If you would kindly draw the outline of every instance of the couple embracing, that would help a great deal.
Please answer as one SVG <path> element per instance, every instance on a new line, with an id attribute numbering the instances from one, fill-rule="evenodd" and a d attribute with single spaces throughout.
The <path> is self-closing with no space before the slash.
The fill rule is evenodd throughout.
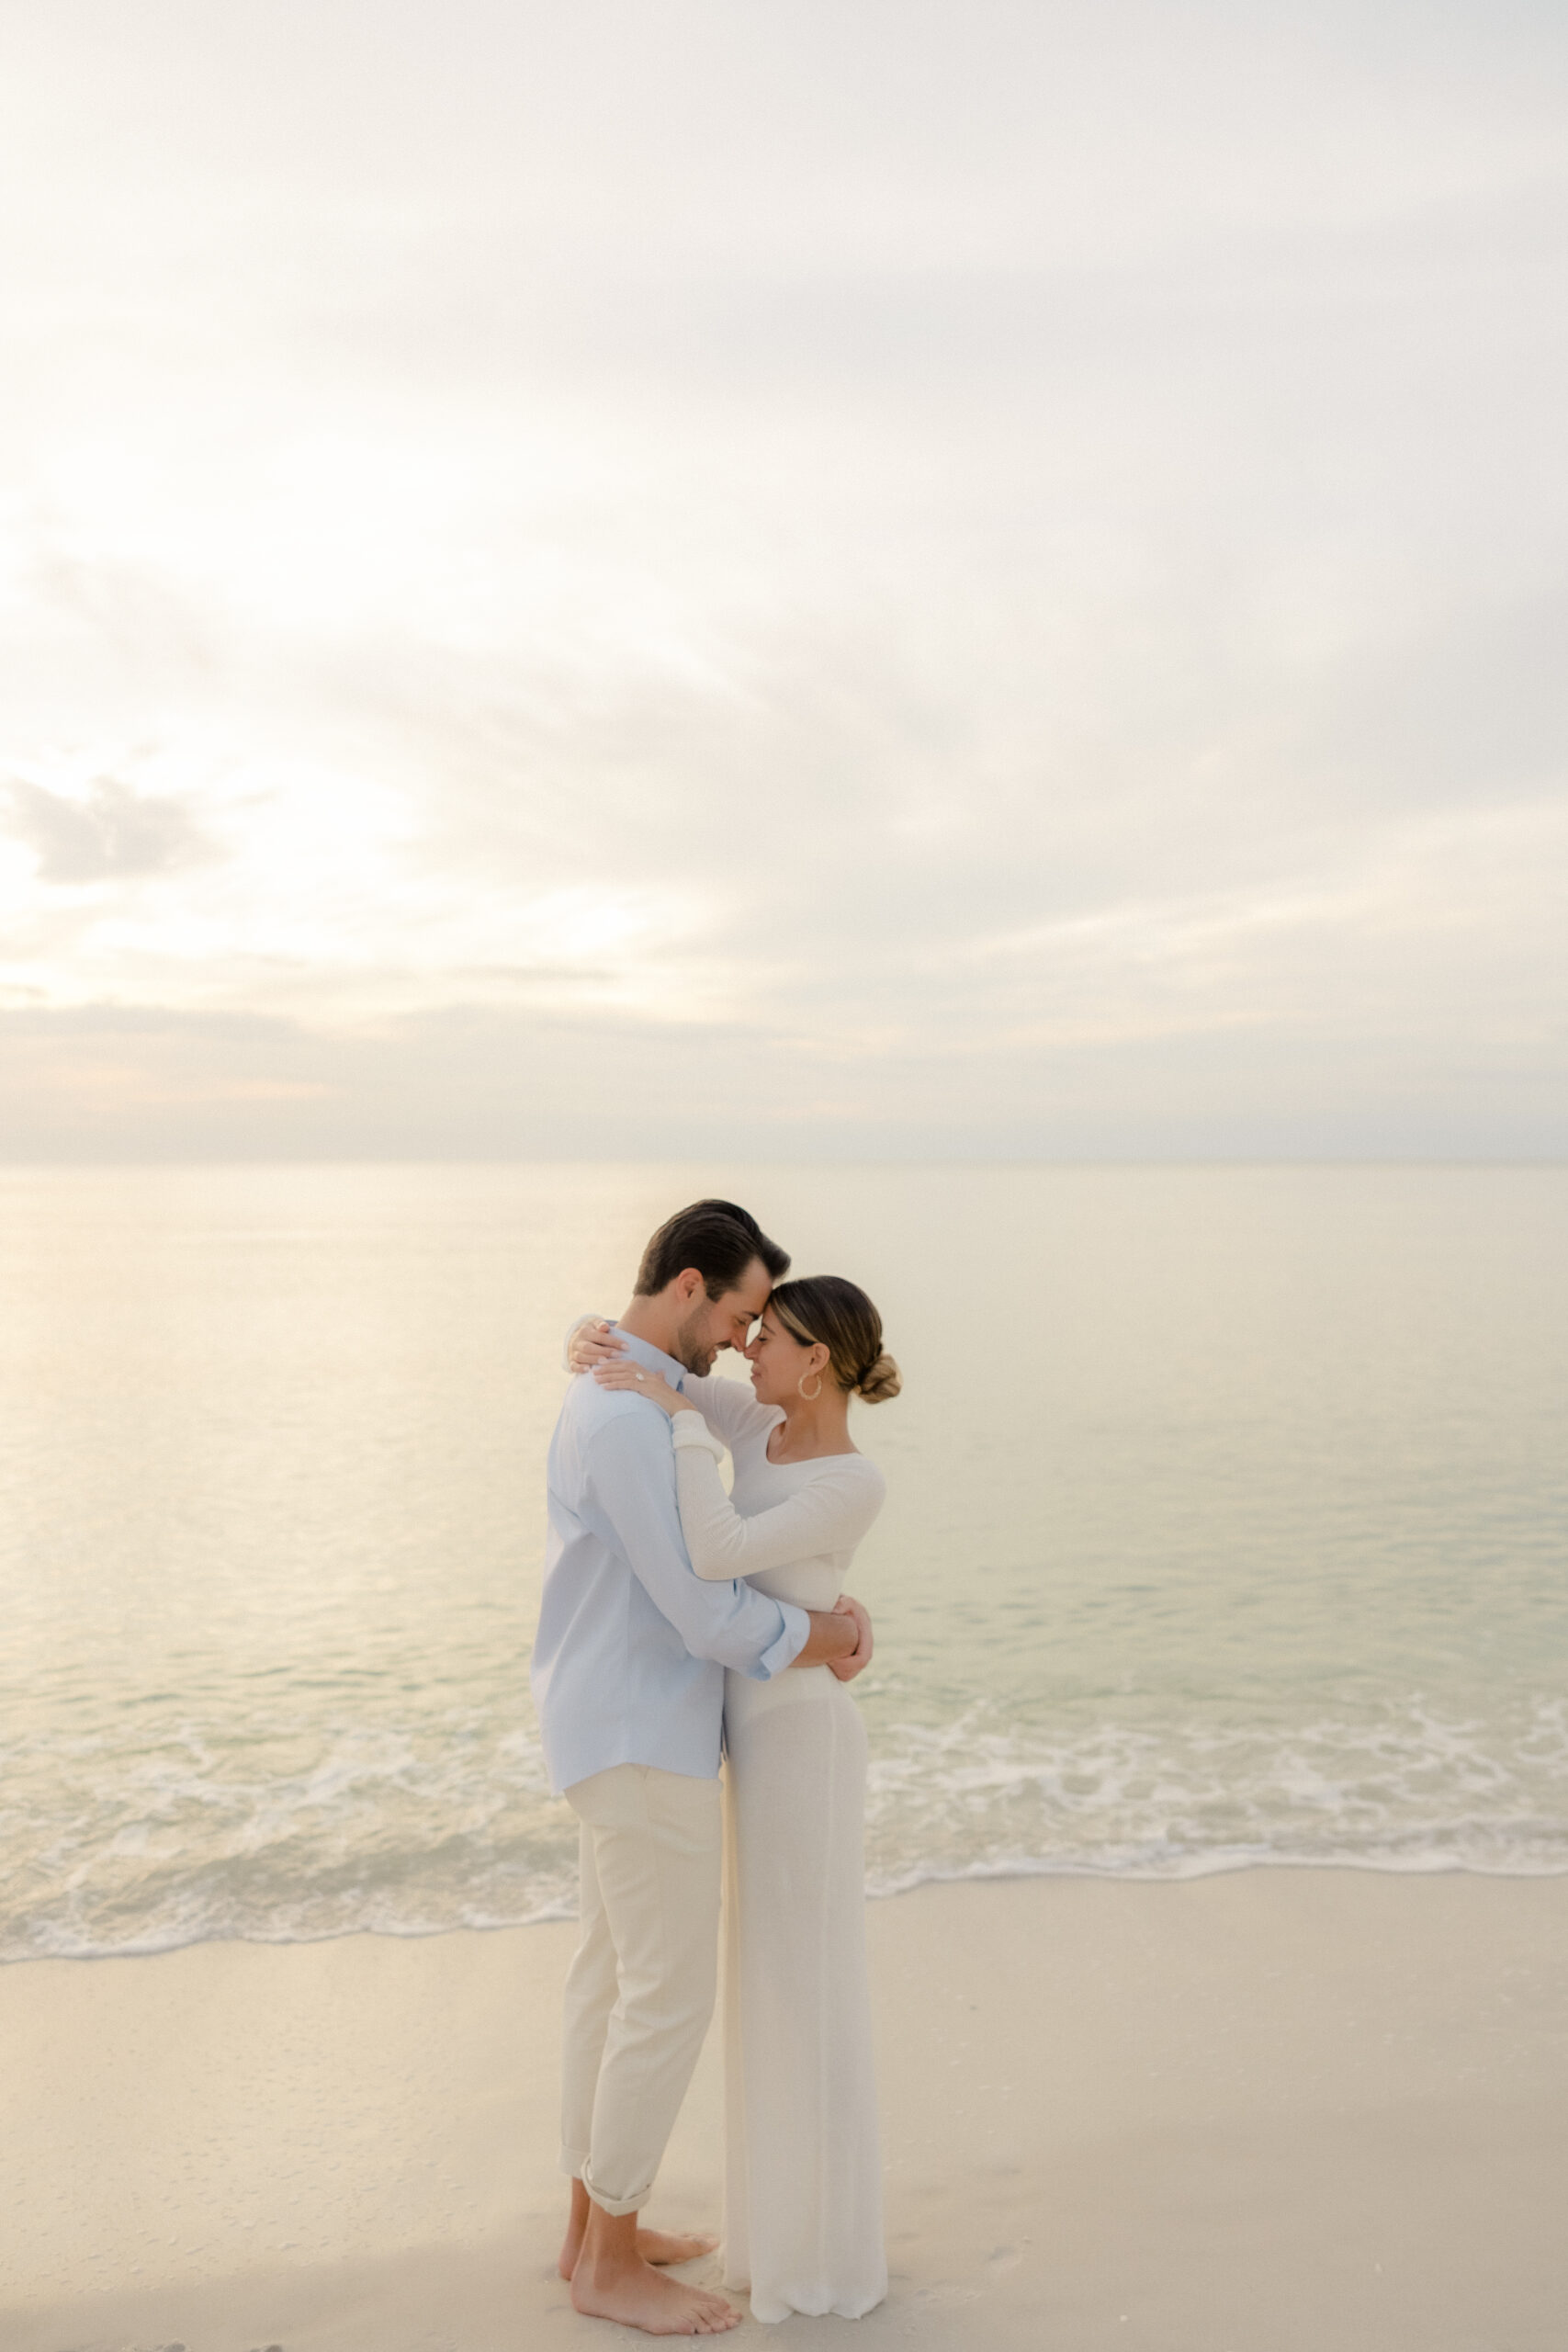
<path id="1" fill-rule="evenodd" d="M 549 1450 L 547 1565 L 532 1674 L 551 1781 L 579 1815 L 582 1924 L 564 1996 L 562 2165 L 573 2183 L 562 2265 L 577 2309 L 660 2335 L 717 2335 L 739 2324 L 725 2297 L 669 2276 L 667 2267 L 712 2251 L 713 2240 L 666 2236 L 638 2225 L 714 2008 L 722 1882 L 725 1959 L 725 2283 L 750 2291 L 754 2317 L 867 2312 L 886 2287 L 863 1912 L 864 1727 L 845 1686 L 870 1662 L 871 1623 L 840 1589 L 852 1555 L 884 1500 L 882 1475 L 851 1442 L 848 1401 L 896 1396 L 899 1380 L 869 1298 L 835 1276 L 784 1282 L 790 1260 L 736 1204 L 704 1200 L 669 1218 L 647 1245 L 632 1303 L 615 1327 L 587 1317 L 568 1340 L 572 1380 Z M 726 1346 L 750 1359 L 751 1385 L 707 1376 Z M 726 1450 L 735 1471 L 728 1496 L 718 1472 Z"/>

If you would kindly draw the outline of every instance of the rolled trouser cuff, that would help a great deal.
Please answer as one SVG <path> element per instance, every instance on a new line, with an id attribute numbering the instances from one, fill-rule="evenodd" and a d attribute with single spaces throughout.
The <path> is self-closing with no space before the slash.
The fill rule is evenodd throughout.
<path id="1" fill-rule="evenodd" d="M 594 2204 L 611 2217 L 621 2217 L 637 2211 L 650 2199 L 653 2188 L 652 2181 L 632 2196 L 616 2198 L 604 2194 L 592 2179 L 588 2165 L 584 2164 L 579 2176 Z"/>
<path id="2" fill-rule="evenodd" d="M 586 2155 L 562 2148 L 559 2155 L 558 2169 L 570 2178 L 579 2179 L 582 2177 L 587 2161 Z"/>

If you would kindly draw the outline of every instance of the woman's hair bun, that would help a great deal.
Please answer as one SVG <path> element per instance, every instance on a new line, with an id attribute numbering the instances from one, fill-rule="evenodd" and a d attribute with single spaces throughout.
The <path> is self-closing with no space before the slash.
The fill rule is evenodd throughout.
<path id="1" fill-rule="evenodd" d="M 842 1277 L 800 1277 L 778 1284 L 772 1293 L 770 1306 L 777 1318 L 803 1346 L 822 1345 L 828 1349 L 832 1379 L 840 1389 L 874 1404 L 899 1395 L 902 1378 L 895 1362 L 882 1348 L 883 1329 L 880 1316 L 866 1293 Z"/>
<path id="2" fill-rule="evenodd" d="M 902 1383 L 899 1369 L 894 1358 L 884 1351 L 878 1354 L 855 1385 L 855 1392 L 865 1401 L 873 1404 L 892 1399 L 900 1393 Z"/>

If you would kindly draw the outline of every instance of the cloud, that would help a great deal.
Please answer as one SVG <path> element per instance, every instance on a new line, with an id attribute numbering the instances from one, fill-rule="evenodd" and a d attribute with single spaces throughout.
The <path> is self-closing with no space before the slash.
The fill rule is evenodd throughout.
<path id="1" fill-rule="evenodd" d="M 81 885 L 161 875 L 203 862 L 217 854 L 186 808 L 176 799 L 142 794 L 114 779 L 99 777 L 78 797 L 17 777 L 0 786 L 0 804 L 8 813 L 7 831 L 35 854 L 39 881 L 51 885 Z"/>

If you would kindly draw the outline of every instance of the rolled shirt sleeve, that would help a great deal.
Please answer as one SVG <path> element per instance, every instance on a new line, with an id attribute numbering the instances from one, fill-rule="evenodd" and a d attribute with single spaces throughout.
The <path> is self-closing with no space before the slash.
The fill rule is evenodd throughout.
<path id="1" fill-rule="evenodd" d="M 627 1397 L 629 1409 L 606 1421 L 593 1435 L 590 1455 L 593 1493 L 609 1533 L 657 1609 L 674 1627 L 689 1653 L 759 1679 L 769 1679 L 791 1665 L 810 1635 L 807 1611 L 762 1595 L 738 1581 L 705 1581 L 694 1572 L 682 1531 L 676 1498 L 674 1457 L 662 1413 L 649 1401 Z"/>

